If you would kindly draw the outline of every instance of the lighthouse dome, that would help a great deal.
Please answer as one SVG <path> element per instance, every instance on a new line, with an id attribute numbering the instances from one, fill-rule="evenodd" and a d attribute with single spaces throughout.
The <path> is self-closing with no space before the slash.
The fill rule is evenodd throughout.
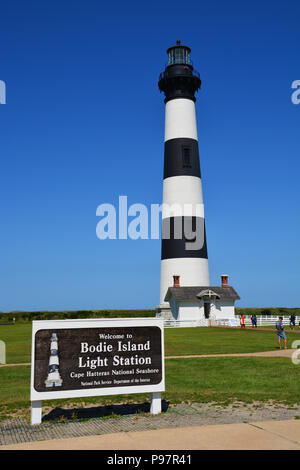
<path id="1" fill-rule="evenodd" d="M 193 68 L 190 57 L 191 49 L 187 46 L 182 45 L 180 41 L 177 41 L 176 45 L 167 49 L 168 61 L 164 71 L 160 74 L 158 83 L 159 89 L 165 93 L 165 103 L 170 100 L 180 98 L 186 98 L 195 101 L 195 93 L 201 86 L 200 74 Z"/>
<path id="2" fill-rule="evenodd" d="M 190 54 L 191 50 L 189 47 L 182 45 L 180 40 L 177 40 L 176 45 L 171 47 L 167 50 L 168 58 L 168 65 L 179 64 L 186 64 L 190 65 L 191 61 L 190 58 Z"/>

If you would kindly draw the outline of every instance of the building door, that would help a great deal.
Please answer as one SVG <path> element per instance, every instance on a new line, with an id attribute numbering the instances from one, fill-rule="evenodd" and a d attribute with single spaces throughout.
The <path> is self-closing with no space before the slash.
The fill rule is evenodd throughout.
<path id="1" fill-rule="evenodd" d="M 210 315 L 210 310 L 211 306 L 210 301 L 204 301 L 204 314 L 206 319 L 209 319 Z"/>

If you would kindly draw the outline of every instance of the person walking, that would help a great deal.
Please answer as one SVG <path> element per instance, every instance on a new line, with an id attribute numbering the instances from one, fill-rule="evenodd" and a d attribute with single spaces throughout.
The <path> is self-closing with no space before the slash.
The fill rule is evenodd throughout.
<path id="1" fill-rule="evenodd" d="M 242 314 L 240 317 L 240 322 L 241 328 L 245 328 L 245 316 Z"/>
<path id="2" fill-rule="evenodd" d="M 295 328 L 295 324 L 296 318 L 294 314 L 293 313 L 290 317 L 290 326 L 292 330 Z"/>
<path id="3" fill-rule="evenodd" d="M 279 317 L 279 319 L 276 323 L 276 327 L 277 333 L 278 338 L 279 348 L 282 349 L 281 342 L 282 339 L 284 342 L 284 349 L 287 349 L 287 340 L 286 335 L 284 331 L 284 327 L 282 323 L 283 319 L 283 317 Z"/>
<path id="4" fill-rule="evenodd" d="M 257 319 L 256 314 L 252 314 L 251 319 L 252 324 L 252 328 L 255 328 L 253 327 L 257 328 Z"/>

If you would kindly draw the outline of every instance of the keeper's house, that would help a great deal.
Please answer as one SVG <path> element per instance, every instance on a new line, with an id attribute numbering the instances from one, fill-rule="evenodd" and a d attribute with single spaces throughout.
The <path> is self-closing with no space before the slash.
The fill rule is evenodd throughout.
<path id="1" fill-rule="evenodd" d="M 209 323 L 213 325 L 216 320 L 235 320 L 234 307 L 235 301 L 241 299 L 232 286 L 228 286 L 228 275 L 221 275 L 222 282 L 222 286 L 196 286 L 180 287 L 180 276 L 173 275 L 174 283 L 173 287 L 169 287 L 164 301 L 169 302 L 171 312 L 170 319 L 180 321 L 194 321 L 209 320 Z"/>

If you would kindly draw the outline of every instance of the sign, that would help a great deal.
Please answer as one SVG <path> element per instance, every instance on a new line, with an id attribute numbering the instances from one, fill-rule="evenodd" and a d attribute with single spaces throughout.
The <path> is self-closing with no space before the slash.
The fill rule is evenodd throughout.
<path id="1" fill-rule="evenodd" d="M 164 373 L 164 350 L 163 321 L 159 319 L 131 319 L 119 319 L 101 320 L 97 319 L 79 320 L 33 321 L 32 330 L 31 401 L 50 399 L 136 393 L 161 392 L 165 390 Z"/>

